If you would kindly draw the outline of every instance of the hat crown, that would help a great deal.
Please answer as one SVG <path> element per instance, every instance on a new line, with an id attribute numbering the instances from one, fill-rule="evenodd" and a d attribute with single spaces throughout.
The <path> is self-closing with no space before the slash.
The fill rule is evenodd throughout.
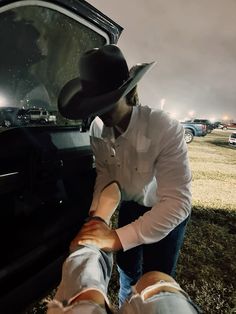
<path id="1" fill-rule="evenodd" d="M 137 84 L 143 76 L 156 62 L 137 64 L 129 71 L 125 58 L 119 48 L 115 45 L 105 45 L 105 46 L 87 51 L 81 57 L 79 61 L 79 76 L 67 82 L 60 92 L 58 99 L 58 108 L 62 116 L 71 119 L 79 119 L 86 118 L 92 115 L 99 115 L 112 109 L 119 100 L 127 95 Z"/>
<path id="2" fill-rule="evenodd" d="M 99 49 L 97 48 L 88 51 L 81 56 L 79 63 L 80 76 L 81 82 L 84 92 L 88 93 L 88 92 L 92 95 L 97 95 L 112 91 L 118 88 L 128 79 L 129 75 L 129 70 L 125 59 L 122 53 L 118 47 L 114 45 L 106 45 Z"/>

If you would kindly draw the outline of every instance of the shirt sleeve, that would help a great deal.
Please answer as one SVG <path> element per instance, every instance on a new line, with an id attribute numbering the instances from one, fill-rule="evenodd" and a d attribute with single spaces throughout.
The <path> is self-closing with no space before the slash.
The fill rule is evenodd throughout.
<path id="1" fill-rule="evenodd" d="M 95 158 L 96 173 L 97 173 L 94 189 L 92 204 L 91 204 L 89 212 L 95 211 L 98 205 L 99 197 L 101 192 L 112 180 L 109 174 L 109 172 L 104 162 L 103 156 L 101 153 L 102 147 L 100 147 L 100 141 L 97 140 L 96 135 L 96 131 L 94 130 L 97 126 L 96 125 L 96 121 L 94 121 L 91 126 L 90 131 L 90 142 Z"/>
<path id="2" fill-rule="evenodd" d="M 155 162 L 155 174 L 158 185 L 157 192 L 158 202 L 152 207 L 153 208 L 135 221 L 127 225 L 116 230 L 123 247 L 124 251 L 132 248 L 141 244 L 147 244 L 157 242 L 165 237 L 178 225 L 187 218 L 191 210 L 191 174 L 187 152 L 187 146 L 184 139 L 184 130 L 181 124 L 166 117 L 162 130 L 161 139 L 159 143 L 162 148 Z"/>

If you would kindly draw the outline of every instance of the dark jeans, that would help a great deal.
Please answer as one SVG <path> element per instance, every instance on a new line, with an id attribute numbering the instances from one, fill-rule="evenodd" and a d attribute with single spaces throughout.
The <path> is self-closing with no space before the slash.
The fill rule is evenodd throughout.
<path id="1" fill-rule="evenodd" d="M 168 274 L 174 277 L 175 275 L 175 271 L 180 249 L 182 245 L 184 237 L 186 225 L 189 218 L 187 218 L 163 239 L 161 241 L 151 244 L 146 244 L 138 246 L 125 252 L 121 251 L 117 252 L 117 259 L 118 269 L 120 276 L 120 289 L 119 296 L 120 306 L 131 295 L 131 286 L 135 284 L 141 276 L 143 274 L 150 271 L 160 271 Z M 150 209 L 150 208 L 140 205 L 132 201 L 127 202 L 123 202 L 120 207 L 118 225 L 121 227 L 128 224 L 136 219 Z"/>

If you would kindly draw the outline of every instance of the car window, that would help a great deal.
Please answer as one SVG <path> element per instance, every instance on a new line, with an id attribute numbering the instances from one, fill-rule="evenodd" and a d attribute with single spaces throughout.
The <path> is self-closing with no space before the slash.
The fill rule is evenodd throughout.
<path id="1" fill-rule="evenodd" d="M 94 26 L 90 25 L 84 20 L 66 10 L 54 5 L 39 1 L 33 1 L 38 5 L 25 5 L 24 0 L 22 4 L 19 2 L 4 7 L 0 12 L 0 40 L 1 44 L 0 55 L 0 130 L 3 131 L 7 128 L 12 127 L 30 126 L 41 123 L 37 118 L 31 119 L 30 115 L 36 114 L 41 115 L 49 115 L 48 119 L 42 122 L 59 126 L 72 125 L 79 125 L 82 121 L 70 121 L 61 117 L 57 109 L 57 100 L 59 92 L 65 83 L 79 74 L 78 62 L 80 54 L 87 50 L 104 45 L 107 41 L 106 34 Z M 39 111 L 29 111 L 35 108 Z"/>

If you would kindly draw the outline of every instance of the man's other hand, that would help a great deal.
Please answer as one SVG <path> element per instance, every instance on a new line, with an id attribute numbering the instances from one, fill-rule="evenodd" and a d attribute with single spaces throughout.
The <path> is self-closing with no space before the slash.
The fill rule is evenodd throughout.
<path id="1" fill-rule="evenodd" d="M 78 247 L 78 245 L 83 245 L 87 244 L 90 245 L 94 245 L 103 250 L 107 252 L 111 252 L 116 251 L 122 249 L 122 245 L 117 234 L 115 230 L 112 229 L 104 223 L 100 221 L 94 220 L 90 220 L 89 222 L 85 223 L 81 230 L 80 231 L 77 235 L 72 241 L 70 245 L 70 250 L 71 252 L 75 251 Z"/>

